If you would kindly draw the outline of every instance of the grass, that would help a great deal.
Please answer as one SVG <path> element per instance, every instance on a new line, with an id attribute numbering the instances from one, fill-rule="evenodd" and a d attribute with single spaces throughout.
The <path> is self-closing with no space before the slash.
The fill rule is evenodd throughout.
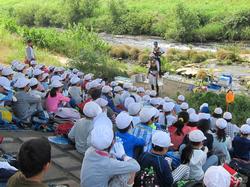
<path id="1" fill-rule="evenodd" d="M 25 57 L 25 44 L 21 38 L 13 34 L 11 34 L 6 30 L 0 26 L 0 63 L 8 65 L 9 64 L 14 60 L 24 61 Z M 57 56 L 51 53 L 46 50 L 42 50 L 42 49 L 37 48 L 35 49 L 38 63 L 43 63 L 47 65 L 53 65 L 58 66 L 62 64 L 57 60 Z"/>

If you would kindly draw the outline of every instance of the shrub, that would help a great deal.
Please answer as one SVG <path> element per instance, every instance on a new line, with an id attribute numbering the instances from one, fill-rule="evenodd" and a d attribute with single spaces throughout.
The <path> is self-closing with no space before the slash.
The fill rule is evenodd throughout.
<path id="1" fill-rule="evenodd" d="M 203 27 L 201 27 L 196 30 L 195 31 L 196 38 L 201 42 L 208 41 L 219 41 L 223 39 L 223 31 L 224 27 L 223 24 L 222 24 L 218 22 L 213 22 L 215 23 L 210 23 L 206 25 Z"/>
<path id="2" fill-rule="evenodd" d="M 235 40 L 240 40 L 241 38 L 241 33 L 244 28 L 250 26 L 250 13 L 248 10 L 244 11 L 238 12 L 232 15 L 225 18 L 224 23 L 226 32 L 225 32 L 224 36 L 226 39 Z"/>
<path id="3" fill-rule="evenodd" d="M 73 23 L 77 23 L 81 20 L 85 18 L 88 18 L 93 16 L 96 8 L 98 8 L 99 4 L 99 0 L 67 0 L 68 9 L 68 13 L 70 17 L 71 22 Z"/>
<path id="4" fill-rule="evenodd" d="M 192 41 L 194 38 L 194 30 L 200 27 L 200 21 L 198 15 L 194 13 L 196 11 L 191 11 L 183 6 L 183 4 L 177 4 L 175 11 L 175 21 L 169 20 L 171 23 L 168 25 L 170 26 L 167 30 L 166 35 L 165 33 L 166 38 L 171 38 L 179 41 L 186 42 Z"/>
<path id="5" fill-rule="evenodd" d="M 244 40 L 250 40 L 250 26 L 247 27 L 246 27 L 242 30 L 241 34 L 241 38 Z"/>
<path id="6" fill-rule="evenodd" d="M 133 49 L 132 47 L 129 51 L 129 55 L 131 59 L 136 60 L 138 59 L 140 51 L 138 48 L 133 47 Z"/>
<path id="7" fill-rule="evenodd" d="M 127 46 L 122 45 L 118 45 L 116 46 L 112 46 L 110 51 L 110 55 L 113 57 L 118 58 L 127 59 L 129 56 L 129 49 L 125 47 Z"/>
<path id="8" fill-rule="evenodd" d="M 139 52 L 138 60 L 141 65 L 146 65 L 148 63 L 149 57 L 149 53 L 145 52 L 141 52 L 140 54 Z"/>
<path id="9" fill-rule="evenodd" d="M 40 6 L 37 4 L 27 4 L 29 5 L 22 6 L 16 9 L 16 15 L 15 13 L 18 23 L 21 25 L 34 26 L 35 24 L 35 15 L 38 10 L 39 10 Z"/>
<path id="10" fill-rule="evenodd" d="M 239 56 L 236 52 L 231 51 L 222 49 L 219 49 L 216 53 L 216 58 L 221 61 L 226 60 L 231 60 L 233 62 L 239 61 L 241 60 Z"/>

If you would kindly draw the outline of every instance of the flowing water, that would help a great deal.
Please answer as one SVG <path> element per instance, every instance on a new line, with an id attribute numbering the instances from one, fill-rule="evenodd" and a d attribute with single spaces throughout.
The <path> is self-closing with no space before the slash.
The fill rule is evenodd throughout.
<path id="1" fill-rule="evenodd" d="M 186 50 L 193 49 L 199 51 L 207 51 L 216 52 L 218 48 L 228 45 L 232 44 L 234 43 L 227 43 L 229 44 L 223 43 L 197 43 L 187 44 L 172 42 L 167 41 L 159 37 L 151 36 L 141 36 L 121 35 L 115 35 L 104 33 L 100 33 L 99 36 L 109 43 L 113 45 L 127 45 L 132 46 L 143 49 L 152 49 L 154 41 L 158 42 L 160 47 L 165 51 L 170 48 L 173 48 L 182 50 Z M 246 43 L 248 44 L 242 44 L 242 49 L 250 49 L 250 43 Z"/>

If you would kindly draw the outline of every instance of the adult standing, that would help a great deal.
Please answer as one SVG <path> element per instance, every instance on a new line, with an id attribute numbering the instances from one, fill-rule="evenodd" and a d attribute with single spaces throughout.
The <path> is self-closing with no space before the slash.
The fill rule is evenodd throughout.
<path id="1" fill-rule="evenodd" d="M 31 41 L 30 38 L 27 42 L 26 53 L 26 58 L 25 63 L 30 65 L 30 63 L 31 61 L 36 60 L 35 53 L 33 47 L 32 39 Z"/>
<path id="2" fill-rule="evenodd" d="M 160 69 L 159 62 L 157 60 L 153 59 L 151 59 L 150 62 L 149 66 L 148 73 L 149 84 L 151 85 L 151 89 L 154 90 L 156 89 L 157 97 L 159 94 L 158 78 L 160 73 Z"/>
<path id="3" fill-rule="evenodd" d="M 161 59 L 160 58 L 163 53 L 164 53 L 160 47 L 158 46 L 158 42 L 156 41 L 155 40 L 154 45 L 153 54 L 155 59 L 158 61 L 159 65 L 159 74 L 161 78 L 161 72 L 162 74 L 161 69 Z"/>

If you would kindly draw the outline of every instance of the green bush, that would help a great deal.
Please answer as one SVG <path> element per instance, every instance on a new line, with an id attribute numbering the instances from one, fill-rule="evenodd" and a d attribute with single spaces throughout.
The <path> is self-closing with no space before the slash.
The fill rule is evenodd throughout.
<path id="1" fill-rule="evenodd" d="M 245 27 L 249 27 L 250 25 L 250 12 L 248 11 L 242 11 L 234 14 L 225 18 L 224 23 L 226 32 L 225 32 L 224 36 L 226 39 L 235 40 L 239 40 L 241 39 L 241 35 L 242 29 L 243 31 Z"/>
<path id="2" fill-rule="evenodd" d="M 71 23 L 77 23 L 85 18 L 88 18 L 94 16 L 95 11 L 99 6 L 99 0 L 66 0 L 68 12 L 70 19 Z"/>
<path id="3" fill-rule="evenodd" d="M 16 9 L 16 11 L 15 15 L 19 24 L 21 25 L 34 26 L 35 24 L 35 15 L 37 11 L 38 11 L 40 7 L 39 5 L 34 3 L 35 4 L 30 4 L 26 6 L 22 6 Z"/>
<path id="4" fill-rule="evenodd" d="M 241 38 L 244 40 L 250 40 L 250 26 L 247 27 L 246 27 L 242 30 L 241 34 Z"/>
<path id="5" fill-rule="evenodd" d="M 227 110 L 226 109 L 225 98 L 225 94 L 217 94 L 212 92 L 208 92 L 206 93 L 194 93 L 187 95 L 187 100 L 190 106 L 198 110 L 201 104 L 206 103 L 208 103 L 211 113 L 217 106 L 222 107 L 223 111 Z M 241 125 L 245 123 L 246 119 L 250 116 L 250 99 L 248 96 L 242 95 L 236 95 L 235 97 L 235 101 L 233 109 L 229 111 L 232 112 L 233 116 L 233 122 L 237 124 L 237 125 Z"/>
<path id="6" fill-rule="evenodd" d="M 224 25 L 218 22 L 213 22 L 208 24 L 203 27 L 201 27 L 196 30 L 195 29 L 195 34 L 197 38 L 197 40 L 201 42 L 210 41 L 218 41 L 222 40 L 223 36 L 223 33 Z"/>
<path id="7" fill-rule="evenodd" d="M 37 26 L 50 27 L 48 26 L 61 27 L 66 26 L 69 22 L 68 18 L 66 13 L 63 12 L 63 10 L 58 11 L 58 7 L 51 7 L 47 5 L 48 6 L 43 6 L 42 8 L 38 9 L 35 15 L 35 17 L 34 24 Z"/>
<path id="8" fill-rule="evenodd" d="M 186 8 L 185 8 L 183 4 L 177 4 L 175 11 L 175 20 L 169 20 L 169 27 L 166 32 L 165 37 L 174 39 L 178 41 L 187 42 L 189 42 L 193 40 L 195 36 L 194 32 L 195 30 L 196 29 L 200 27 L 200 21 L 198 15 L 192 11 Z"/>

